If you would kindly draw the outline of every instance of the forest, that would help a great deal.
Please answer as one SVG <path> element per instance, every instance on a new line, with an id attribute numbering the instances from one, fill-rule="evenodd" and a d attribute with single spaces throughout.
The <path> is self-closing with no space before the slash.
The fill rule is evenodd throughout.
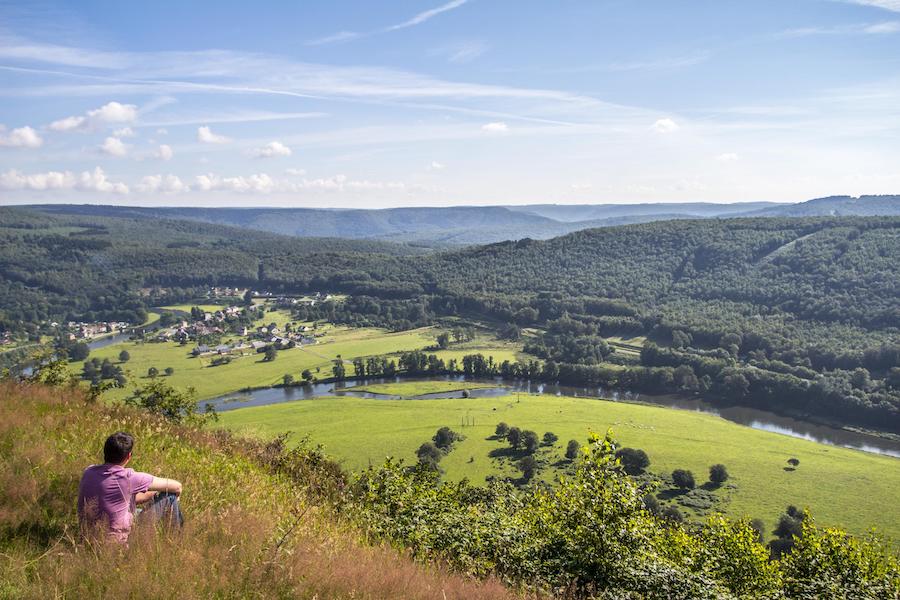
<path id="1" fill-rule="evenodd" d="M 540 376 L 581 385 L 617 385 L 657 391 L 675 389 L 724 401 L 883 430 L 900 431 L 900 217 L 840 217 L 683 220 L 584 230 L 542 242 L 527 239 L 439 252 L 402 244 L 365 240 L 297 238 L 198 222 L 40 213 L 23 209 L 1 209 L 0 220 L 0 330 L 34 337 L 47 320 L 120 319 L 138 323 L 164 295 L 167 302 L 194 300 L 211 285 L 231 285 L 278 292 L 330 291 L 350 294 L 344 302 L 325 303 L 298 316 L 402 330 L 450 317 L 474 318 L 514 340 L 526 329 L 534 333 L 524 340 L 526 351 L 545 361 Z M 615 351 L 604 339 L 619 335 L 647 337 L 640 356 Z M 537 377 L 528 366 L 518 371 Z"/>

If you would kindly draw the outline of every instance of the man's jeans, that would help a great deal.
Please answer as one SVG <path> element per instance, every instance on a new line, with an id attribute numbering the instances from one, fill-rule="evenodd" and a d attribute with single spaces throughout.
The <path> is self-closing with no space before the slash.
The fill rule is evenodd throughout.
<path id="1" fill-rule="evenodd" d="M 139 515 L 139 519 L 144 522 L 160 523 L 167 526 L 182 527 L 184 520 L 180 507 L 177 494 L 166 492 L 159 492 L 152 501 L 144 505 L 142 510 Z"/>

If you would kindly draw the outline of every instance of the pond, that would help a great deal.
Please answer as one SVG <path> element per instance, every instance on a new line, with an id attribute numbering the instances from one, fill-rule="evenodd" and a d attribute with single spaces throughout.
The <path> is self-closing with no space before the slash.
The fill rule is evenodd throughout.
<path id="1" fill-rule="evenodd" d="M 487 380 L 474 380 L 480 383 L 495 383 L 496 387 L 468 390 L 469 396 L 473 398 L 502 396 L 509 394 L 547 394 L 580 397 L 605 401 L 617 401 L 636 402 L 682 410 L 687 410 L 716 415 L 729 421 L 752 428 L 790 436 L 830 445 L 839 446 L 900 458 L 900 441 L 812 423 L 759 409 L 737 406 L 724 407 L 715 405 L 700 399 L 674 395 L 655 395 L 612 389 L 575 387 L 496 378 Z M 330 396 L 348 396 L 377 399 L 399 399 L 399 396 L 347 390 L 347 387 L 404 381 L 466 381 L 462 375 L 414 378 L 367 379 L 359 382 L 315 384 L 307 386 L 265 388 L 246 392 L 233 393 L 208 401 L 219 411 Z M 415 399 L 463 398 L 463 391 L 423 394 Z"/>

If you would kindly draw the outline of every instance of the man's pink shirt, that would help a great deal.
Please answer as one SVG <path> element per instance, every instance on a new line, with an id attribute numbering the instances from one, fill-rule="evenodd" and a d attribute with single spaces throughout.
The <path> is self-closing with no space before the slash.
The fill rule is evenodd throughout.
<path id="1" fill-rule="evenodd" d="M 105 464 L 89 466 L 83 473 L 79 487 L 78 502 L 78 513 L 82 525 L 89 529 L 103 528 L 111 538 L 119 542 L 126 543 L 130 532 L 135 508 L 135 494 L 147 491 L 153 480 L 152 475 L 118 465 Z"/>

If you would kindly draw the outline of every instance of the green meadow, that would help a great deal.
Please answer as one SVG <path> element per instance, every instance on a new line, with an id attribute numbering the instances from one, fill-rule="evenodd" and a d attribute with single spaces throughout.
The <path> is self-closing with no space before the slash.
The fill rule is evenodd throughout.
<path id="1" fill-rule="evenodd" d="M 126 363 L 121 363 L 129 383 L 125 388 L 109 390 L 108 395 L 111 399 L 125 398 L 134 386 L 148 381 L 148 370 L 155 366 L 162 374 L 167 367 L 174 369 L 174 374 L 165 377 L 166 382 L 177 388 L 194 387 L 200 401 L 247 388 L 266 387 L 282 383 L 284 374 L 291 374 L 299 381 L 302 371 L 309 369 L 320 379 L 331 377 L 333 361 L 339 357 L 346 362 L 347 377 L 353 376 L 352 358 L 387 355 L 393 358 L 403 351 L 422 350 L 435 353 L 444 360 L 456 359 L 461 364 L 463 355 L 481 352 L 494 357 L 495 361 L 515 360 L 522 347 L 482 334 L 470 342 L 452 345 L 450 349 L 437 351 L 433 349 L 439 329 L 430 327 L 394 333 L 375 328 L 354 328 L 318 322 L 314 332 L 317 336 L 317 344 L 279 351 L 274 361 L 263 361 L 263 355 L 247 350 L 241 355 L 232 355 L 231 363 L 212 366 L 212 356 L 194 357 L 191 353 L 194 342 L 183 346 L 175 342 L 139 341 L 125 341 L 92 351 L 90 356 L 118 363 L 118 355 L 125 349 L 131 357 Z M 287 310 L 267 311 L 253 326 L 274 322 L 281 326 L 293 319 Z M 225 335 L 222 343 L 237 343 L 243 338 L 237 335 Z M 189 311 L 191 305 L 162 307 L 156 310 L 176 309 Z M 211 307 L 200 305 L 205 310 Z"/>
<path id="2" fill-rule="evenodd" d="M 763 519 L 769 533 L 788 504 L 809 508 L 820 524 L 839 525 L 855 533 L 864 533 L 871 525 L 895 540 L 900 539 L 900 504 L 884 500 L 895 497 L 900 489 L 900 463 L 898 459 L 825 445 L 741 426 L 712 415 L 666 408 L 591 399 L 524 395 L 493 398 L 418 400 L 389 400 L 346 397 L 324 398 L 221 412 L 219 425 L 253 435 L 269 437 L 291 430 L 297 438 L 307 435 L 352 471 L 382 462 L 388 455 L 415 462 L 415 450 L 442 426 L 449 426 L 466 436 L 440 463 L 448 480 L 467 478 L 480 483 L 487 475 L 518 476 L 512 461 L 502 459 L 506 443 L 493 439 L 495 425 L 501 421 L 539 434 L 552 430 L 560 439 L 551 447 L 542 447 L 538 455 L 544 466 L 539 476 L 547 480 L 566 469 L 562 459 L 568 439 L 585 441 L 590 431 L 603 433 L 610 429 L 621 445 L 645 449 L 651 460 L 649 471 L 662 475 L 678 468 L 692 470 L 699 485 L 707 480 L 709 465 L 724 463 L 732 478 L 714 493 L 721 499 L 714 507 L 730 515 Z M 786 470 L 788 458 L 800 459 L 797 470 Z M 494 450 L 501 458 L 488 456 Z"/>
<path id="3" fill-rule="evenodd" d="M 91 357 L 108 358 L 117 363 L 120 351 L 125 350 L 131 355 L 127 363 L 122 364 L 129 382 L 127 388 L 112 390 L 108 393 L 110 398 L 117 399 L 127 395 L 133 385 L 146 381 L 149 368 L 154 366 L 162 373 L 166 367 L 174 368 L 174 373 L 164 379 L 172 386 L 178 388 L 194 387 L 200 400 L 208 399 L 249 387 L 265 387 L 281 383 L 284 375 L 288 373 L 299 379 L 302 371 L 308 368 L 321 378 L 331 377 L 332 361 L 339 356 L 346 360 L 358 357 L 420 349 L 433 343 L 433 332 L 429 327 L 395 334 L 372 328 L 353 329 L 330 326 L 318 344 L 279 351 L 274 361 L 263 361 L 263 354 L 247 351 L 241 356 L 234 356 L 232 362 L 217 366 L 212 365 L 212 357 L 195 357 L 191 355 L 192 344 L 182 346 L 174 342 L 123 342 L 92 351 Z M 230 336 L 236 342 L 240 336 Z M 352 372 L 352 367 L 348 365 L 348 374 Z"/>

